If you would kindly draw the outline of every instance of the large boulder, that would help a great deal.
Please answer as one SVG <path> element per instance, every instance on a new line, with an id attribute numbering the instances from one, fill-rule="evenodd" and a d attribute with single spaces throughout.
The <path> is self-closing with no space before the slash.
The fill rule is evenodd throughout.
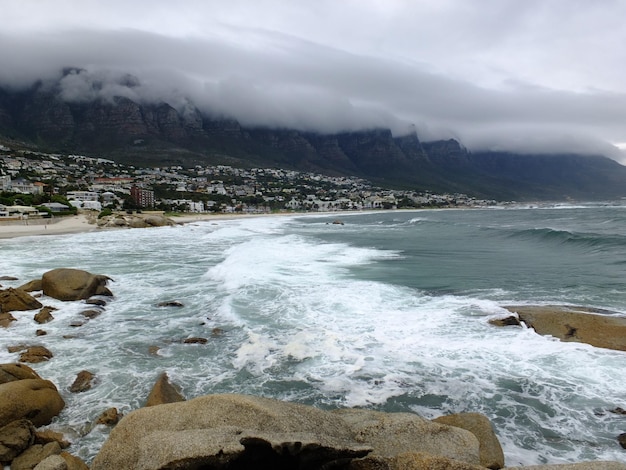
<path id="1" fill-rule="evenodd" d="M 626 351 L 626 318 L 619 316 L 607 314 L 603 311 L 583 307 L 561 306 L 510 306 L 505 308 L 518 315 L 520 320 L 540 334 L 553 336 L 563 341 L 583 342 L 598 347 Z"/>
<path id="2" fill-rule="evenodd" d="M 435 422 L 464 429 L 469 431 L 476 436 L 479 442 L 480 464 L 484 467 L 494 470 L 501 469 L 504 465 L 504 454 L 500 443 L 495 433 L 491 422 L 487 417 L 479 413 L 462 413 L 442 416 L 433 420 Z"/>
<path id="3" fill-rule="evenodd" d="M 66 268 L 60 268 L 46 272 L 42 277 L 42 288 L 45 295 L 64 301 L 69 301 L 87 299 L 92 296 L 97 295 L 112 295 L 105 284 L 111 279 L 103 275 L 95 275 L 83 270 Z"/>
<path id="4" fill-rule="evenodd" d="M 43 306 L 39 301 L 26 292 L 20 289 L 9 288 L 4 290 L 0 291 L 0 311 L 4 312 L 17 311 L 24 311 L 38 309 Z"/>
<path id="5" fill-rule="evenodd" d="M 9 363 L 7 364 L 0 364 L 0 384 L 19 380 L 28 379 L 42 379 L 32 368 L 23 364 L 13 363 Z"/>
<path id="6" fill-rule="evenodd" d="M 339 409 L 331 412 L 349 425 L 357 441 L 374 449 L 370 456 L 391 457 L 408 452 L 421 452 L 440 456 L 475 465 L 480 464 L 478 440 L 471 432 L 458 428 L 432 422 L 413 413 L 388 413 L 359 409 Z"/>
<path id="7" fill-rule="evenodd" d="M 163 372 L 158 378 L 147 399 L 145 406 L 153 406 L 162 404 L 180 402 L 186 400 L 180 392 L 177 386 L 170 383 L 166 372 Z"/>
<path id="8" fill-rule="evenodd" d="M 408 413 L 390 414 L 361 410 L 350 410 L 342 413 L 321 410 L 313 407 L 257 397 L 234 395 L 210 395 L 187 401 L 142 408 L 125 416 L 113 430 L 92 463 L 92 470 L 127 468 L 145 469 L 178 468 L 289 468 L 313 469 L 340 463 L 356 462 L 370 453 L 379 459 L 394 458 L 398 453 L 428 451 L 476 465 L 479 461 L 478 442 L 472 433 L 461 429 L 435 423 Z"/>
<path id="9" fill-rule="evenodd" d="M 30 447 L 17 457 L 11 462 L 11 470 L 32 470 L 37 467 L 38 464 L 50 456 L 54 455 L 58 455 L 62 452 L 59 444 L 55 442 L 52 442 L 45 445 L 41 445 L 37 444 Z"/>
<path id="10" fill-rule="evenodd" d="M 50 381 L 39 379 L 26 379 L 0 384 L 0 426 L 4 426 L 10 422 L 24 418 L 28 419 L 36 426 L 48 425 L 56 415 L 57 416 L 64 407 L 65 403 L 54 384 Z"/>
<path id="11" fill-rule="evenodd" d="M 177 468 L 201 468 L 205 466 L 250 460 L 250 468 L 265 468 L 280 467 L 279 458 L 290 459 L 295 463 L 305 461 L 312 462 L 318 459 L 319 467 L 326 462 L 366 455 L 369 449 L 351 439 L 352 432 L 346 422 L 327 412 L 315 408 L 263 398 L 240 395 L 209 395 L 187 401 L 142 408 L 128 414 L 116 426 L 92 463 L 92 470 L 128 468 L 142 469 Z"/>

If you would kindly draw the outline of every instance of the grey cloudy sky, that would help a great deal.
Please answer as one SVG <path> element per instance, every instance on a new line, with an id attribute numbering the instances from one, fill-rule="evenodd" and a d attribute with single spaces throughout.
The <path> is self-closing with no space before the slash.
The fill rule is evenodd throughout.
<path id="1" fill-rule="evenodd" d="M 164 100 L 183 111 L 190 101 L 205 112 L 234 117 L 244 124 L 282 126 L 328 132 L 385 126 L 400 134 L 414 124 L 423 140 L 454 137 L 471 149 L 599 152 L 623 160 L 615 145 L 626 147 L 626 0 L 91 0 L 0 0 L 0 84 L 23 87 L 40 78 L 58 78 L 61 67 L 74 66 L 85 70 L 63 78 L 62 93 L 67 101 L 124 95 L 140 100 Z M 128 73 L 138 78 L 138 83 L 123 77 Z"/>

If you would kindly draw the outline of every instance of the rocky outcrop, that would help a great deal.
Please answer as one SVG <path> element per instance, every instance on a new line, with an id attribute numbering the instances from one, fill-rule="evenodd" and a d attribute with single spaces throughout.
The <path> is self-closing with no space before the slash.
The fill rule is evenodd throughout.
<path id="1" fill-rule="evenodd" d="M 284 468 L 313 469 L 361 458 L 369 454 L 383 458 L 408 451 L 430 450 L 466 463 L 479 464 L 478 441 L 471 432 L 431 422 L 411 413 L 388 414 L 362 410 L 348 410 L 341 412 L 329 412 L 307 406 L 245 395 L 209 395 L 188 401 L 139 409 L 125 416 L 113 430 L 93 462 L 92 470 L 127 468 L 157 469 L 162 468 Z"/>
<path id="2" fill-rule="evenodd" d="M 83 270 L 66 268 L 59 268 L 46 272 L 42 277 L 42 286 L 44 294 L 59 300 L 65 301 L 82 300 L 97 295 L 106 295 L 110 297 L 111 293 L 105 285 L 111 279 L 103 275 L 95 275 Z"/>
<path id="3" fill-rule="evenodd" d="M 23 311 L 33 310 L 44 307 L 39 301 L 21 289 L 9 288 L 4 290 L 0 291 L 0 312 Z"/>
<path id="4" fill-rule="evenodd" d="M 64 408 L 65 404 L 56 387 L 51 381 L 39 379 L 25 379 L 6 383 L 0 385 L 0 426 L 4 426 L 13 421 L 25 418 L 30 420 L 36 427 L 48 424 Z"/>
<path id="5" fill-rule="evenodd" d="M 170 403 L 180 402 L 185 400 L 178 387 L 170 383 L 167 373 L 163 372 L 158 378 L 147 399 L 145 406 L 147 407 Z"/>
<path id="6" fill-rule="evenodd" d="M 505 308 L 518 316 L 520 320 L 541 335 L 550 335 L 565 341 L 582 342 L 597 347 L 626 351 L 626 318 L 608 314 L 609 312 L 582 307 L 564 306 L 509 306 Z"/>
<path id="7" fill-rule="evenodd" d="M 41 279 L 35 279 L 37 280 L 32 280 L 25 284 L 19 287 L 18 289 L 28 292 L 41 291 L 42 289 L 42 283 Z"/>
<path id="8" fill-rule="evenodd" d="M 478 413 L 462 413 L 450 415 L 442 416 L 433 420 L 435 422 L 452 426 L 470 431 L 479 440 L 480 464 L 483 466 L 492 470 L 496 470 L 504 467 L 504 454 L 500 443 L 494 431 L 492 424 L 486 416 Z"/>
<path id="9" fill-rule="evenodd" d="M 106 216 L 98 219 L 97 224 L 99 228 L 141 228 L 156 227 L 173 226 L 177 224 L 171 219 L 162 215 L 156 214 L 115 214 L 117 215 Z"/>
<path id="10" fill-rule="evenodd" d="M 56 308 L 48 306 L 44 306 L 34 317 L 34 321 L 40 324 L 46 323 L 52 321 L 54 318 L 51 312 L 56 310 Z"/>

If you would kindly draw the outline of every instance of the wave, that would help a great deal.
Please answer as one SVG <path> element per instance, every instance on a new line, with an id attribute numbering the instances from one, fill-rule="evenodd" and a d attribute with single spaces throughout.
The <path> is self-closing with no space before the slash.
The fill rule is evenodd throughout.
<path id="1" fill-rule="evenodd" d="M 590 232 L 577 232 L 566 230 L 550 228 L 534 228 L 530 229 L 524 229 L 510 233 L 509 238 L 518 238 L 528 240 L 537 240 L 548 243 L 567 244 L 576 245 L 581 247 L 594 249 L 626 247 L 626 236 L 611 234 L 602 234 Z"/>

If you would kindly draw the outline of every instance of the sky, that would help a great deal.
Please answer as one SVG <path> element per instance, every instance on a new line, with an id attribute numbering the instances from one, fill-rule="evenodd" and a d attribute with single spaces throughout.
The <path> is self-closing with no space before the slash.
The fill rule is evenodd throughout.
<path id="1" fill-rule="evenodd" d="M 29 86 L 37 80 L 61 80 L 60 96 L 67 101 L 82 101 L 119 95 L 146 102 L 166 101 L 183 113 L 196 107 L 210 116 L 235 118 L 243 124 L 333 132 L 385 127 L 398 136 L 415 129 L 423 141 L 454 137 L 471 150 L 600 153 L 626 163 L 626 0 L 137 0 L 0 0 L 0 85 L 17 88 Z M 61 79 L 63 68 L 76 68 Z"/>

